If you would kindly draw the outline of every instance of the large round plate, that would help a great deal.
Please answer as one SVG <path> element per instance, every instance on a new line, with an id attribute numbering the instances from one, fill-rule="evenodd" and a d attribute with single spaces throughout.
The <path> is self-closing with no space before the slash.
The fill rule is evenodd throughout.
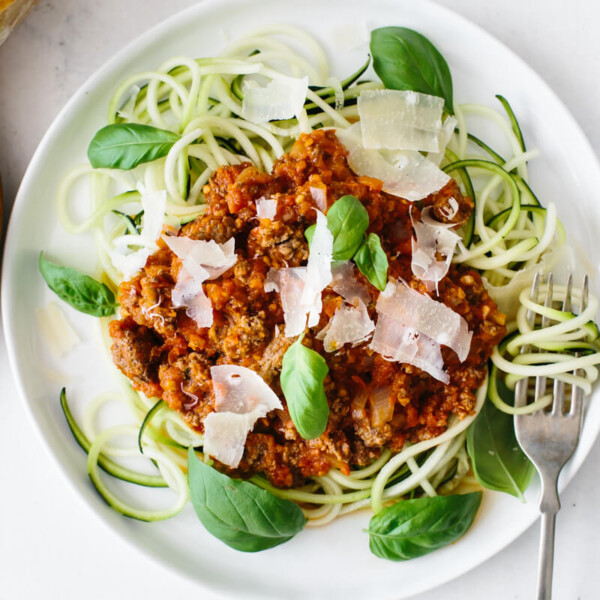
<path id="1" fill-rule="evenodd" d="M 37 337 L 34 310 L 52 299 L 36 269 L 39 252 L 43 249 L 79 268 L 91 270 L 94 264 L 91 239 L 66 235 L 57 223 L 53 200 L 62 175 L 72 166 L 85 161 L 86 146 L 96 130 L 104 124 L 107 102 L 117 83 L 125 76 L 158 65 L 164 59 L 183 53 L 195 56 L 215 54 L 225 41 L 264 23 L 289 23 L 302 26 L 316 35 L 330 53 L 334 73 L 345 76 L 365 54 L 352 49 L 353 41 L 374 27 L 395 24 L 413 27 L 428 36 L 444 54 L 453 72 L 456 100 L 493 104 L 496 92 L 508 97 L 519 116 L 529 145 L 539 147 L 543 154 L 532 166 L 533 185 L 544 202 L 555 201 L 574 247 L 593 248 L 600 222 L 599 208 L 594 202 L 600 180 L 600 170 L 589 144 L 568 111 L 539 77 L 509 50 L 473 24 L 439 6 L 424 1 L 370 0 L 367 20 L 363 0 L 332 2 L 311 0 L 295 3 L 267 0 L 249 2 L 212 0 L 182 12 L 139 38 L 96 73 L 69 102 L 43 139 L 25 176 L 14 207 L 6 244 L 2 290 L 4 323 L 10 360 L 19 388 L 46 443 L 77 490 L 102 519 L 137 548 L 208 586 L 218 588 L 234 597 L 389 600 L 408 597 L 454 578 L 492 556 L 524 531 L 538 515 L 535 503 L 522 504 L 512 497 L 486 492 L 479 516 L 469 533 L 456 544 L 409 563 L 390 563 L 371 556 L 364 528 L 370 516 L 366 513 L 345 517 L 322 529 L 307 530 L 285 545 L 260 554 L 240 554 L 226 547 L 203 530 L 189 506 L 178 518 L 162 523 L 146 524 L 121 517 L 105 505 L 89 484 L 84 457 L 67 430 L 56 398 L 62 383 L 67 384 L 74 403 L 81 404 L 98 390 L 111 388 L 111 368 L 101 348 L 97 328 L 92 319 L 69 311 L 69 317 L 85 341 L 55 370 L 48 368 L 52 363 L 49 353 Z M 600 427 L 600 402 L 591 402 L 579 448 L 566 470 L 563 483 L 571 478 L 588 453 Z M 527 496 L 535 498 L 535 488 Z"/>

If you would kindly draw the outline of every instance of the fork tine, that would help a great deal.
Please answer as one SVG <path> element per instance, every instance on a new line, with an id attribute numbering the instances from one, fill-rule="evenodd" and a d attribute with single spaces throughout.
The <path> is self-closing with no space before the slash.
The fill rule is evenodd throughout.
<path id="1" fill-rule="evenodd" d="M 555 378 L 553 388 L 553 401 L 551 414 L 554 415 L 560 416 L 564 414 L 565 386 L 564 382 Z M 567 312 L 571 311 L 572 278 L 571 273 L 568 278 L 564 297 L 562 305 L 562 311 Z"/>
<path id="2" fill-rule="evenodd" d="M 569 415 L 578 420 L 581 420 L 583 411 L 583 390 L 577 386 L 573 386 L 571 394 L 571 405 Z M 582 293 L 580 303 L 580 313 L 584 311 L 587 307 L 589 298 L 589 279 L 588 275 L 585 275 L 582 289 Z M 575 375 L 581 375 L 581 369 L 574 371 Z"/>

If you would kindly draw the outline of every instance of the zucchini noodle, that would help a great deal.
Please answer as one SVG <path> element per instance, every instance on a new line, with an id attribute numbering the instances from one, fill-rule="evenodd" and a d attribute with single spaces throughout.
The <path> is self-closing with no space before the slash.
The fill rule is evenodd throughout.
<path id="1" fill-rule="evenodd" d="M 300 133 L 323 127 L 347 128 L 358 119 L 357 98 L 363 90 L 382 89 L 382 83 L 361 80 L 369 62 L 343 81 L 331 76 L 325 52 L 312 37 L 292 26 L 266 27 L 230 45 L 219 58 L 195 59 L 176 56 L 155 69 L 127 77 L 117 88 L 109 103 L 108 124 L 135 123 L 166 129 L 180 136 L 165 156 L 126 171 L 79 165 L 66 176 L 58 192 L 57 209 L 60 222 L 68 233 L 92 235 L 97 246 L 101 276 L 114 290 L 125 277 L 110 261 L 117 237 L 132 250 L 148 247 L 135 223 L 142 213 L 141 194 L 166 190 L 166 224 L 177 228 L 204 213 L 204 186 L 217 167 L 249 161 L 258 168 L 270 172 L 275 161 L 287 152 Z M 520 377 L 541 374 L 590 390 L 600 359 L 597 328 L 592 324 L 599 302 L 594 296 L 578 315 L 553 308 L 553 302 L 564 298 L 565 288 L 555 285 L 553 298 L 547 303 L 543 291 L 538 301 L 529 300 L 527 288 L 537 272 L 548 272 L 566 237 L 553 203 L 543 207 L 528 185 L 528 162 L 536 157 L 536 150 L 527 151 L 510 105 L 500 96 L 506 115 L 486 106 L 467 104 L 455 106 L 457 124 L 440 167 L 455 178 L 475 204 L 473 215 L 462 229 L 462 241 L 452 261 L 472 267 L 482 273 L 491 295 L 511 319 L 510 335 L 492 355 L 489 396 L 499 409 L 514 413 L 521 411 L 504 403 L 497 392 L 499 369 L 507 374 L 506 383 L 512 388 Z M 194 447 L 199 457 L 209 462 L 202 452 L 203 436 L 190 428 L 176 411 L 133 390 L 126 378 L 119 376 L 120 391 L 101 395 L 89 402 L 79 428 L 65 399 L 60 401 L 74 436 L 88 454 L 88 469 L 94 485 L 110 505 L 125 515 L 148 521 L 166 519 L 178 513 L 190 497 L 186 480 L 188 447 Z M 326 475 L 312 478 L 303 488 L 280 489 L 258 474 L 249 481 L 279 497 L 299 503 L 311 526 L 324 525 L 337 517 L 370 506 L 374 512 L 402 498 L 449 493 L 469 474 L 469 462 L 465 447 L 466 430 L 481 410 L 488 388 L 487 381 L 478 391 L 475 411 L 462 419 L 453 417 L 442 435 L 407 445 L 396 455 L 386 448 L 370 465 L 344 473 L 332 467 Z M 310 83 L 303 109 L 296 118 L 258 125 L 241 117 L 245 81 L 274 81 L 285 76 L 308 77 Z M 101 470 L 116 478 L 139 486 L 168 487 L 176 494 L 171 506 L 162 510 L 147 510 L 126 502 L 105 483 Z M 500 131 L 510 154 L 505 158 L 468 130 L 471 117 L 482 118 Z M 116 401 L 128 406 L 135 424 L 99 429 L 96 422 L 103 407 Z M 75 188 L 84 180 L 89 186 L 90 205 L 84 217 L 74 209 Z M 140 456 L 140 449 L 155 474 L 140 473 L 117 462 Z M 539 332 L 531 327 L 528 311 L 553 323 Z M 103 319 L 103 335 L 108 350 L 107 320 Z M 545 406 L 547 396 L 526 410 Z M 574 299 L 581 299 L 582 290 L 573 290 Z M 518 311 L 509 307 L 518 297 Z M 579 355 L 564 356 L 565 348 Z M 532 351 L 518 353 L 524 344 Z"/>

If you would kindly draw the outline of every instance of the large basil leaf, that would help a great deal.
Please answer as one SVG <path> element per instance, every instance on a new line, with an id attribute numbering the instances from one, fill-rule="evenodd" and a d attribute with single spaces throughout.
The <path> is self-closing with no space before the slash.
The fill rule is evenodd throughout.
<path id="1" fill-rule="evenodd" d="M 176 141 L 180 139 L 178 135 L 170 131 L 142 124 L 123 123 L 108 125 L 98 131 L 93 138 L 88 148 L 88 158 L 93 168 L 114 168 L 129 170 L 140 164 L 153 161 L 166 155 Z"/>
<path id="2" fill-rule="evenodd" d="M 467 448 L 475 475 L 480 484 L 486 488 L 507 493 L 522 499 L 534 473 L 534 467 L 521 449 L 516 439 L 513 416 L 501 411 L 487 398 L 479 414 L 467 431 Z M 493 382 L 490 376 L 490 385 L 495 385 L 503 401 L 512 405 L 514 401 L 514 393 L 507 388 L 502 381 L 497 381 L 494 373 Z"/>
<path id="3" fill-rule="evenodd" d="M 220 473 L 197 458 L 191 447 L 188 458 L 188 478 L 191 502 L 200 521 L 210 533 L 232 548 L 246 552 L 254 552 L 264 550 L 286 542 L 303 529 L 306 521 L 301 509 L 291 501 L 279 498 L 249 482 L 233 479 Z"/>
<path id="4" fill-rule="evenodd" d="M 326 429 L 329 413 L 329 408 L 324 390 L 323 383 L 328 371 L 328 367 L 324 358 L 316 352 L 302 345 L 301 338 L 289 347 L 283 358 L 280 381 L 290 415 L 300 435 L 305 439 L 314 439 L 319 437 Z"/>
<path id="5" fill-rule="evenodd" d="M 371 232 L 363 242 L 354 256 L 354 261 L 361 272 L 367 277 L 370 282 L 381 291 L 385 289 L 387 282 L 388 260 L 386 254 L 382 248 L 379 236 Z"/>
<path id="6" fill-rule="evenodd" d="M 405 90 L 410 90 L 440 97 L 445 100 L 445 108 L 449 113 L 453 113 L 453 88 L 452 79 L 449 68 L 444 58 L 428 39 L 416 31 L 402 27 L 384 27 L 372 31 L 370 46 L 373 59 L 374 70 L 388 89 Z"/>
<path id="7" fill-rule="evenodd" d="M 64 301 L 81 312 L 99 317 L 114 315 L 116 307 L 115 296 L 108 286 L 72 268 L 60 266 L 46 260 L 41 252 L 39 259 L 39 269 L 49 288 L 54 292 Z"/>
<path id="8" fill-rule="evenodd" d="M 474 519 L 481 502 L 482 492 L 469 493 L 471 494 L 429 497 L 401 501 L 383 510 L 371 518 L 368 531 L 370 538 L 370 550 L 378 557 L 396 561 L 407 560 L 421 556 L 454 542 L 468 530 Z"/>

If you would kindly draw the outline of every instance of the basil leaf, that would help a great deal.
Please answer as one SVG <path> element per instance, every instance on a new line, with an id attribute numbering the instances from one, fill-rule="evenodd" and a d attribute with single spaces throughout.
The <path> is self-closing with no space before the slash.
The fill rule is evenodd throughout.
<path id="1" fill-rule="evenodd" d="M 402 27 L 384 27 L 372 31 L 370 45 L 373 61 L 374 70 L 388 89 L 405 90 L 410 90 L 440 97 L 445 100 L 445 108 L 449 113 L 453 113 L 453 88 L 452 79 L 449 68 L 444 58 L 428 39 L 416 31 Z"/>
<path id="2" fill-rule="evenodd" d="M 142 163 L 150 162 L 166 155 L 177 140 L 181 139 L 178 135 L 169 131 L 142 124 L 121 123 L 108 125 L 98 131 L 92 140 L 88 148 L 88 158 L 93 168 L 116 168 L 126 170 L 131 169 Z"/>
<path id="3" fill-rule="evenodd" d="M 428 497 L 410 500 L 404 500 L 384 509 L 371 518 L 368 531 L 370 538 L 370 551 L 378 557 L 396 561 L 407 560 L 421 556 L 454 542 L 468 530 L 474 519 L 481 502 L 482 492 L 475 492 L 471 494 Z"/>
<path id="4" fill-rule="evenodd" d="M 338 199 L 329 209 L 327 213 L 327 225 L 334 237 L 333 248 L 333 260 L 348 260 L 352 258 L 360 246 L 369 223 L 369 217 L 368 213 L 360 201 L 352 195 L 347 195 Z"/>
<path id="5" fill-rule="evenodd" d="M 72 268 L 60 266 L 46 260 L 41 252 L 39 260 L 39 269 L 49 288 L 54 292 L 64 301 L 81 312 L 98 317 L 114 315 L 116 307 L 115 296 L 108 286 Z"/>
<path id="6" fill-rule="evenodd" d="M 249 482 L 233 479 L 220 473 L 197 458 L 191 447 L 188 458 L 188 478 L 191 502 L 200 521 L 210 533 L 232 548 L 245 552 L 254 552 L 264 550 L 286 542 L 304 528 L 306 520 L 300 508 L 289 500 L 281 499 Z"/>
<path id="7" fill-rule="evenodd" d="M 501 411 L 487 398 L 479 414 L 467 431 L 467 450 L 470 457 L 474 473 L 480 484 L 486 488 L 507 493 L 522 499 L 534 473 L 534 467 L 518 444 L 515 433 L 513 416 Z M 490 385 L 495 384 L 504 402 L 512 405 L 514 401 L 514 393 L 507 388 L 502 381 L 497 382 L 490 377 Z"/>
<path id="8" fill-rule="evenodd" d="M 280 381 L 290 415 L 300 435 L 305 439 L 314 439 L 319 437 L 326 429 L 329 413 L 329 408 L 324 390 L 323 383 L 329 369 L 325 360 L 320 354 L 302 345 L 300 338 L 289 347 L 283 357 Z"/>
<path id="9" fill-rule="evenodd" d="M 382 248 L 380 239 L 377 234 L 370 233 L 364 241 L 354 256 L 354 261 L 361 272 L 367 277 L 371 284 L 378 288 L 381 292 L 385 289 L 387 282 L 388 260 L 386 254 Z"/>

